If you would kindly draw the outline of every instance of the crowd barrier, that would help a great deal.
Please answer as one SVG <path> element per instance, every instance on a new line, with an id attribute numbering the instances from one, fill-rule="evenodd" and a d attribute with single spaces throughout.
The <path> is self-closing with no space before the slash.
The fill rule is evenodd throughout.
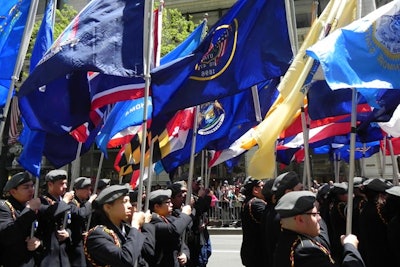
<path id="1" fill-rule="evenodd" d="M 209 215 L 209 226 L 220 227 L 241 227 L 241 220 L 240 215 L 241 207 L 242 203 L 238 201 L 226 202 L 220 202 L 215 202 L 215 206 L 210 208 Z"/>

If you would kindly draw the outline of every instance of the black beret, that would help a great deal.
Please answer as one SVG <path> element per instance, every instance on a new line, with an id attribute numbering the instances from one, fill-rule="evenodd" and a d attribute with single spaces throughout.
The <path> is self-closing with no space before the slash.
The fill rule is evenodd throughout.
<path id="1" fill-rule="evenodd" d="M 138 196 L 138 190 L 129 190 L 129 195 L 131 204 L 132 203 L 137 202 Z"/>
<path id="2" fill-rule="evenodd" d="M 110 179 L 101 179 L 98 181 L 98 185 L 97 188 L 101 190 L 103 189 L 110 184 Z"/>
<path id="3" fill-rule="evenodd" d="M 400 186 L 394 186 L 388 189 L 386 189 L 386 192 L 390 195 L 397 197 L 400 197 Z"/>
<path id="4" fill-rule="evenodd" d="M 391 187 L 385 183 L 386 182 L 378 178 L 374 178 L 376 179 L 370 179 L 364 182 L 364 185 L 366 189 L 371 190 L 377 192 L 383 193 L 388 189 Z"/>
<path id="5" fill-rule="evenodd" d="M 275 180 L 275 178 L 270 179 L 264 180 L 264 185 L 262 191 L 262 193 L 266 200 L 270 200 L 271 199 L 273 194 L 272 191 L 272 187 Z"/>
<path id="6" fill-rule="evenodd" d="M 19 172 L 11 177 L 7 182 L 3 190 L 4 193 L 9 191 L 10 190 L 19 186 L 20 185 L 33 180 L 33 176 L 28 172 Z"/>
<path id="7" fill-rule="evenodd" d="M 123 196 L 129 195 L 128 194 L 130 189 L 128 185 L 113 185 L 106 188 L 100 192 L 95 201 L 100 206 L 107 203 L 110 203 Z"/>
<path id="8" fill-rule="evenodd" d="M 171 197 L 174 197 L 183 191 L 187 191 L 186 181 L 178 181 L 178 182 L 174 182 L 174 183 L 168 186 L 168 189 L 170 189 L 172 193 L 171 192 Z"/>
<path id="9" fill-rule="evenodd" d="M 293 171 L 289 171 L 291 172 L 287 172 L 280 175 L 276 178 L 272 187 L 272 190 L 278 198 L 282 196 L 286 190 L 288 190 L 292 189 L 297 185 L 300 183 L 299 177 L 297 173 Z"/>
<path id="10" fill-rule="evenodd" d="M 82 189 L 86 187 L 86 186 L 90 186 L 91 184 L 91 179 L 86 177 L 79 177 L 75 179 L 74 184 L 74 188 L 77 189 Z"/>
<path id="11" fill-rule="evenodd" d="M 291 191 L 281 197 L 276 206 L 275 205 L 275 210 L 277 211 L 281 218 L 285 218 L 292 217 L 297 215 L 302 214 L 314 208 L 314 203 L 316 199 L 315 194 L 309 191 Z"/>
<path id="12" fill-rule="evenodd" d="M 262 181 L 257 179 L 256 179 L 250 176 L 248 176 L 245 180 L 243 185 L 241 193 L 247 196 L 250 196 L 252 193 L 252 189 L 256 186 Z"/>
<path id="13" fill-rule="evenodd" d="M 165 190 L 161 189 L 157 189 L 159 190 L 151 191 L 150 193 L 148 197 L 149 197 L 149 202 L 153 204 L 156 204 L 161 203 L 166 200 L 170 198 L 171 198 L 172 191 L 169 189 Z"/>
<path id="14" fill-rule="evenodd" d="M 329 193 L 331 188 L 329 184 L 327 183 L 326 183 L 322 185 L 318 188 L 318 191 L 316 197 L 317 199 L 322 200 L 327 198 L 328 194 Z"/>
<path id="15" fill-rule="evenodd" d="M 333 187 L 332 185 L 330 192 L 333 194 L 340 195 L 347 194 L 348 192 L 348 184 L 346 182 L 342 182 L 340 183 L 333 183 Z"/>
<path id="16" fill-rule="evenodd" d="M 61 169 L 59 170 L 52 170 L 47 173 L 45 177 L 45 181 L 47 182 L 52 181 L 50 182 L 54 182 L 58 180 L 63 180 L 67 179 L 67 172 L 65 170 L 61 170 Z"/>

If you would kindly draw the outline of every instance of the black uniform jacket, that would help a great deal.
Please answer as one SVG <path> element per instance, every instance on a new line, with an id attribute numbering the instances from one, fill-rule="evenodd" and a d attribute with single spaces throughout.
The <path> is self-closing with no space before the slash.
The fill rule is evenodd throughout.
<path id="1" fill-rule="evenodd" d="M 69 259 L 66 250 L 67 243 L 70 243 L 70 237 L 63 241 L 58 241 L 56 234 L 58 230 L 64 229 L 69 232 L 71 238 L 71 232 L 68 228 L 68 224 L 64 220 L 66 211 L 69 213 L 70 207 L 66 202 L 55 199 L 52 195 L 47 194 L 40 197 L 43 205 L 50 206 L 44 213 L 38 213 L 38 222 L 37 235 L 43 242 L 43 251 L 40 256 L 40 262 L 39 266 L 46 266 L 69 267 L 70 265 Z"/>
<path id="2" fill-rule="evenodd" d="M 34 266 L 34 258 L 35 252 L 31 252 L 27 250 L 26 238 L 30 236 L 32 224 L 37 217 L 34 211 L 28 208 L 27 208 L 12 197 L 7 200 L 0 200 L 0 254 L 1 252 L 0 261 L 0 266 L 2 263 L 5 267 L 12 266 Z"/>
<path id="3" fill-rule="evenodd" d="M 87 201 L 86 202 L 80 201 L 76 196 L 75 199 L 69 203 L 71 210 L 71 222 L 69 226 L 71 230 L 71 242 L 68 244 L 67 251 L 70 261 L 72 267 L 86 267 L 86 261 L 83 250 L 83 234 L 86 230 L 87 220 L 92 210 L 91 207 L 91 203 Z"/>
<path id="4" fill-rule="evenodd" d="M 192 220 L 190 216 L 182 213 L 178 217 L 170 216 L 166 217 L 162 217 L 154 213 L 153 215 L 151 223 L 155 225 L 156 233 L 156 253 L 154 261 L 149 265 L 153 267 L 157 266 L 162 267 L 180 267 L 177 258 L 180 252 L 184 253 L 189 260 L 190 256 L 190 252 L 186 244 L 182 242 L 181 237 L 186 228 L 191 222 Z"/>
<path id="5" fill-rule="evenodd" d="M 154 255 L 155 240 L 154 237 L 154 229 L 151 225 L 145 224 L 140 233 L 136 228 L 130 228 L 127 224 L 123 223 L 120 229 L 113 224 L 107 218 L 102 219 L 103 225 L 96 226 L 89 231 L 84 243 L 84 248 L 89 264 L 99 266 L 131 267 L 135 266 L 135 262 L 137 261 L 139 266 L 146 266 L 145 262 L 141 255 L 145 252 L 144 254 L 149 253 L 145 256 L 150 256 Z"/>
<path id="6" fill-rule="evenodd" d="M 332 266 L 355 267 L 364 267 L 363 261 L 357 249 L 352 244 L 345 244 L 344 246 L 343 263 L 335 263 L 330 253 L 329 249 L 314 239 L 286 229 L 282 229 L 276 249 L 275 248 L 274 266 L 279 267 L 325 267 Z"/>
<path id="7" fill-rule="evenodd" d="M 255 198 L 247 199 L 243 205 L 241 215 L 243 236 L 240 254 L 241 256 L 242 264 L 245 266 L 260 266 L 261 258 L 264 254 L 262 252 L 263 246 L 265 239 L 263 236 L 263 230 L 261 222 L 266 208 L 266 202 L 258 198 L 254 197 Z"/>

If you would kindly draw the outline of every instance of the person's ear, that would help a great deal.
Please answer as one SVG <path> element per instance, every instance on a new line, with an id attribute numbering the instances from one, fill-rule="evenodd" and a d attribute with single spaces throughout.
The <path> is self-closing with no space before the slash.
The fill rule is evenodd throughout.
<path id="1" fill-rule="evenodd" d="M 294 216 L 295 221 L 298 223 L 303 223 L 304 221 L 303 217 L 301 215 L 298 215 Z"/>
<path id="2" fill-rule="evenodd" d="M 110 212 L 112 205 L 107 203 L 103 205 L 103 207 L 104 211 L 108 214 Z"/>

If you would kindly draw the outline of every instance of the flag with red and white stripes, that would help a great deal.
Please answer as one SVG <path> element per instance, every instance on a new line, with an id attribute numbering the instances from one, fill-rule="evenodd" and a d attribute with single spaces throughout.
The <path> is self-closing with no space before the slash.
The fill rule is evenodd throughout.
<path id="1" fill-rule="evenodd" d="M 21 115 L 20 112 L 18 104 L 18 99 L 15 95 L 12 100 L 12 102 L 10 106 L 10 123 L 9 132 L 8 145 L 11 145 L 17 142 L 20 132 L 18 128 L 18 124 L 20 116 Z"/>

